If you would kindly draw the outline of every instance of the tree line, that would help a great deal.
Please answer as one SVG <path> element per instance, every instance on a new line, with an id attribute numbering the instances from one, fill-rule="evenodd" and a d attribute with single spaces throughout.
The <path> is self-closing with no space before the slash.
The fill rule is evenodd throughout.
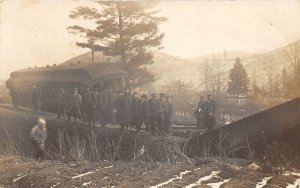
<path id="1" fill-rule="evenodd" d="M 149 49 L 154 48 L 159 49 L 163 48 L 162 41 L 164 37 L 164 33 L 159 31 L 159 25 L 168 19 L 163 16 L 159 16 L 159 10 L 154 9 L 158 1 L 94 1 L 100 5 L 98 8 L 82 6 L 78 7 L 69 14 L 71 19 L 87 21 L 93 25 L 88 27 L 89 24 L 83 25 L 78 24 L 69 27 L 67 31 L 85 37 L 85 42 L 76 42 L 77 46 L 90 49 L 93 51 L 102 51 L 103 55 L 117 58 L 119 66 L 129 73 L 129 80 L 136 85 L 141 85 L 155 81 L 155 76 L 145 66 L 153 63 L 153 55 Z M 239 57 L 236 58 L 233 66 L 228 75 L 228 82 L 224 84 L 223 74 L 220 70 L 220 61 L 206 62 L 203 64 L 201 85 L 204 87 L 204 93 L 211 93 L 215 95 L 219 95 L 225 91 L 230 95 L 238 97 L 244 95 L 250 95 L 260 97 L 278 97 L 283 96 L 289 98 L 299 96 L 300 90 L 298 86 L 300 82 L 300 49 L 298 43 L 287 47 L 285 51 L 288 61 L 292 68 L 288 70 L 284 67 L 280 78 L 274 78 L 274 71 L 272 66 L 265 67 L 265 71 L 267 76 L 267 86 L 262 86 L 257 83 L 255 72 L 254 71 L 251 81 Z"/>

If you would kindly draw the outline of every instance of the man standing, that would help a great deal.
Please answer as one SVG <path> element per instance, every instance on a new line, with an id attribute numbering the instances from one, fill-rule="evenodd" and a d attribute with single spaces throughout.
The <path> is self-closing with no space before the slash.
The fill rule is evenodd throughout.
<path id="1" fill-rule="evenodd" d="M 122 112 L 121 106 L 121 102 L 123 95 L 121 91 L 118 91 L 117 94 L 117 96 L 114 102 L 115 116 L 116 121 L 119 123 L 121 123 L 121 110 Z"/>
<path id="2" fill-rule="evenodd" d="M 106 124 L 113 124 L 115 122 L 114 115 L 114 102 L 116 97 L 112 89 L 110 88 L 106 88 L 108 89 L 105 89 L 106 96 L 107 98 L 106 105 L 104 107 L 106 118 Z"/>
<path id="3" fill-rule="evenodd" d="M 86 108 L 85 103 L 85 94 L 86 92 L 84 87 L 82 85 L 79 89 L 78 94 L 81 96 L 82 100 L 81 104 L 80 105 L 80 112 L 79 117 L 82 122 L 86 122 L 87 120 Z"/>
<path id="4" fill-rule="evenodd" d="M 65 112 L 67 116 L 67 120 L 65 121 L 70 121 L 71 111 L 72 111 L 70 102 L 72 93 L 69 88 L 67 89 L 65 89 L 64 96 L 64 100 L 63 98 L 65 108 Z"/>
<path id="5" fill-rule="evenodd" d="M 94 88 L 95 92 L 94 91 L 96 102 L 96 111 L 95 113 L 97 120 L 102 125 L 100 126 L 104 126 L 102 118 L 103 120 L 104 116 L 103 118 L 104 109 L 103 104 L 102 97 L 101 93 L 98 90 L 98 88 Z"/>
<path id="6" fill-rule="evenodd" d="M 158 107 L 158 102 L 156 98 L 156 94 L 154 93 L 151 94 L 151 99 L 148 100 L 149 117 L 149 123 L 152 134 L 155 135 L 155 130 L 157 126 Z"/>
<path id="7" fill-rule="evenodd" d="M 148 95 L 144 94 L 141 97 L 141 124 L 144 124 L 146 127 L 146 132 L 149 132 L 150 131 L 149 124 L 149 109 L 148 105 L 147 96 Z"/>
<path id="8" fill-rule="evenodd" d="M 216 107 L 215 106 L 215 102 L 211 99 L 211 95 L 207 95 L 206 109 L 208 117 L 207 118 L 207 128 L 209 131 L 213 129 L 214 128 L 216 123 L 215 116 Z"/>
<path id="9" fill-rule="evenodd" d="M 61 119 L 63 117 L 64 120 L 65 118 L 65 107 L 64 103 L 65 103 L 64 101 L 65 97 L 65 92 L 63 88 L 61 88 L 59 93 L 58 96 L 58 100 L 57 119 Z"/>
<path id="10" fill-rule="evenodd" d="M 121 130 L 124 130 L 124 127 L 128 129 L 128 128 L 131 123 L 132 119 L 133 101 L 133 97 L 129 88 L 128 87 L 125 91 L 125 93 L 122 98 L 121 101 L 121 121 L 120 126 L 121 124 Z"/>
<path id="11" fill-rule="evenodd" d="M 168 134 L 170 134 L 172 130 L 172 118 L 174 109 L 174 105 L 172 101 L 170 96 L 166 96 L 166 108 L 164 116 L 165 120 L 165 124 L 164 122 L 165 128 L 165 132 Z"/>
<path id="12" fill-rule="evenodd" d="M 39 117 L 38 120 L 37 125 L 34 126 L 31 131 L 30 138 L 32 139 L 34 146 L 34 147 L 36 154 L 35 156 L 36 160 L 42 161 L 44 159 L 45 143 L 48 136 L 46 126 L 46 122 L 44 118 Z"/>
<path id="13" fill-rule="evenodd" d="M 141 102 L 140 100 L 137 92 L 134 92 L 133 95 L 133 105 L 132 122 L 132 127 L 133 125 L 136 129 L 138 133 L 141 129 Z"/>
<path id="14" fill-rule="evenodd" d="M 96 104 L 96 98 L 95 94 L 92 91 L 91 92 L 89 87 L 86 87 L 85 100 L 86 116 L 88 121 L 88 125 L 91 126 L 91 124 L 94 128 L 95 126 L 95 120 Z"/>
<path id="15" fill-rule="evenodd" d="M 158 114 L 157 121 L 157 126 L 160 134 L 164 131 L 165 127 L 164 125 L 165 117 L 164 117 L 166 109 L 165 95 L 162 93 L 161 92 L 160 97 L 158 101 L 158 106 L 157 110 Z"/>
<path id="16" fill-rule="evenodd" d="M 207 114 L 206 109 L 207 111 L 206 106 L 206 102 L 204 101 L 204 97 L 202 96 L 200 96 L 200 100 L 198 104 L 198 106 L 194 113 L 194 117 L 196 118 L 197 124 L 197 128 L 199 129 L 203 129 L 207 128 L 206 121 L 207 117 L 206 119 Z"/>
<path id="17" fill-rule="evenodd" d="M 82 97 L 79 93 L 78 95 L 78 89 L 76 88 L 73 89 L 73 93 L 70 97 L 70 100 L 71 114 L 74 118 L 75 122 L 76 125 L 77 122 L 77 117 L 80 118 L 80 108 L 82 101 Z"/>

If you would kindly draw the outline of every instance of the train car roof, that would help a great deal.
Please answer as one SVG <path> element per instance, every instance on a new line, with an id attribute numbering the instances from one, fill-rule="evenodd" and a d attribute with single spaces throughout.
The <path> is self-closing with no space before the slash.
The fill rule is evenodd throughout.
<path id="1" fill-rule="evenodd" d="M 122 70 L 114 63 L 72 63 L 68 65 L 64 64 L 55 66 L 51 66 L 36 68 L 30 68 L 18 70 L 11 73 L 10 79 L 18 81 L 49 82 L 78 82 L 87 85 L 91 85 L 100 80 L 105 80 L 117 78 L 121 78 L 126 77 L 126 72 Z"/>

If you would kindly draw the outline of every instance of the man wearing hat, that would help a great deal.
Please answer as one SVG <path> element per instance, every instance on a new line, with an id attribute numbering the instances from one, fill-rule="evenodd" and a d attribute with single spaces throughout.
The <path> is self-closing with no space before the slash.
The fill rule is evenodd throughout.
<path id="1" fill-rule="evenodd" d="M 144 94 L 141 97 L 141 102 L 140 100 L 141 106 L 141 123 L 145 125 L 146 127 L 146 132 L 149 132 L 150 131 L 149 122 L 149 109 L 148 105 L 147 96 L 148 95 Z"/>
<path id="2" fill-rule="evenodd" d="M 64 100 L 65 92 L 63 88 L 61 88 L 59 93 L 58 96 L 58 104 L 57 109 L 58 107 L 57 112 L 57 119 L 61 119 L 61 118 L 65 119 L 65 109 Z"/>
<path id="3" fill-rule="evenodd" d="M 80 106 L 82 102 L 82 96 L 78 93 L 78 89 L 77 88 L 73 88 L 73 93 L 70 97 L 70 104 L 71 110 L 71 114 L 74 118 L 75 122 L 76 125 L 77 119 L 78 118 L 80 118 Z"/>
<path id="4" fill-rule="evenodd" d="M 46 121 L 44 118 L 40 117 L 39 117 L 37 121 L 37 125 L 34 126 L 31 131 L 30 138 L 32 139 L 34 146 L 35 152 L 36 150 L 36 154 L 35 156 L 36 160 L 38 160 L 42 161 L 44 157 L 45 145 L 46 140 L 48 136 L 46 126 Z"/>
<path id="5" fill-rule="evenodd" d="M 196 118 L 197 124 L 197 128 L 202 129 L 208 128 L 207 127 L 206 122 L 207 118 L 207 114 L 206 101 L 205 101 L 203 96 L 200 96 L 200 102 L 199 100 L 197 108 L 194 113 L 194 117 Z"/>
<path id="6" fill-rule="evenodd" d="M 172 101 L 170 96 L 166 96 L 166 107 L 164 115 L 165 120 L 164 118 L 165 133 L 170 134 L 172 130 L 172 118 L 174 109 L 174 105 Z"/>
<path id="7" fill-rule="evenodd" d="M 214 100 L 211 99 L 211 95 L 209 95 L 211 94 L 207 95 L 206 107 L 207 115 L 207 126 L 208 130 L 212 130 L 215 126 L 216 123 L 215 118 L 215 113 L 216 109 Z"/>

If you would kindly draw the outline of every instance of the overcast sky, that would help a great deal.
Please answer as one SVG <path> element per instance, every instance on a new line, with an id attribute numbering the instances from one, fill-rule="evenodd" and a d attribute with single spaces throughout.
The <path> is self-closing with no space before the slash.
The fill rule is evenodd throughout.
<path id="1" fill-rule="evenodd" d="M 260 1 L 253 1 L 162 1 L 157 7 L 162 10 L 161 14 L 169 18 L 168 21 L 161 25 L 161 31 L 165 32 L 166 36 L 163 43 L 165 48 L 163 52 L 176 56 L 184 58 L 190 58 L 212 53 L 222 52 L 226 49 L 228 51 L 243 51 L 253 53 L 263 52 L 283 46 L 300 38 L 300 0 Z M 58 64 L 75 56 L 87 51 L 87 49 L 83 49 L 76 46 L 74 42 L 78 41 L 78 37 L 67 32 L 66 28 L 70 25 L 76 24 L 78 21 L 71 20 L 68 16 L 70 11 L 76 7 L 82 5 L 95 5 L 87 0 L 39 0 L 1 0 L 0 57 L 0 78 L 7 78 L 10 72 L 22 68 L 36 65 L 43 66 L 54 63 Z"/>

